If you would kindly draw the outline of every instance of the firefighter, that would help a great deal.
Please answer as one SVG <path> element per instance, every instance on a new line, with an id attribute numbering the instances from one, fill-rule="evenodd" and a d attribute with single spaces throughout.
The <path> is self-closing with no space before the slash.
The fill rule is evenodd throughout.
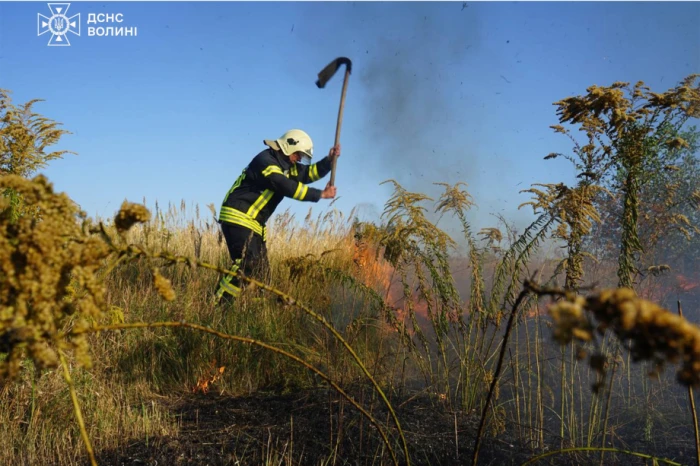
<path id="1" fill-rule="evenodd" d="M 255 156 L 226 194 L 218 218 L 233 264 L 231 270 L 266 283 L 270 273 L 266 245 L 266 223 L 285 196 L 300 201 L 317 202 L 321 199 L 333 199 L 337 189 L 329 183 L 322 191 L 307 185 L 326 176 L 331 170 L 331 162 L 340 156 L 340 145 L 333 147 L 327 156 L 312 165 L 313 143 L 307 132 L 293 128 L 277 139 L 263 141 L 267 148 Z M 221 275 L 215 295 L 216 303 L 233 302 L 241 293 L 242 281 L 230 275 Z"/>

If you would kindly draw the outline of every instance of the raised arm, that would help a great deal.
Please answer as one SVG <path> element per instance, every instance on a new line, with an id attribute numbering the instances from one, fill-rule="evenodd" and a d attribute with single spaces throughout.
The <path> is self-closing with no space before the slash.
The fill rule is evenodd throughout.
<path id="1" fill-rule="evenodd" d="M 281 167 L 275 164 L 271 164 L 261 169 L 261 173 L 271 190 L 290 198 L 301 201 L 318 202 L 321 198 L 322 191 L 318 189 L 310 187 L 300 181 L 289 178 L 284 175 Z"/>
<path id="2" fill-rule="evenodd" d="M 331 171 L 331 161 L 329 157 L 325 157 L 317 163 L 308 166 L 300 164 L 295 165 L 290 172 L 291 177 L 303 183 L 312 183 L 326 176 Z"/>
<path id="3" fill-rule="evenodd" d="M 318 162 L 318 163 L 307 166 L 300 164 L 295 165 L 290 172 L 291 177 L 300 181 L 303 183 L 311 183 L 323 178 L 331 171 L 333 158 L 336 158 L 340 156 L 340 144 L 330 149 L 329 154 Z"/>

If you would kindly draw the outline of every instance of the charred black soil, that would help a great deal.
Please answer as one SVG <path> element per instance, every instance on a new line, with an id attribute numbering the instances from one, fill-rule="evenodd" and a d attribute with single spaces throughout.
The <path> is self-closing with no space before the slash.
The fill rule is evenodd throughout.
<path id="1" fill-rule="evenodd" d="M 180 429 L 178 436 L 150 438 L 146 440 L 125 440 L 123 449 L 98 452 L 98 464 L 123 465 L 205 465 L 211 466 L 277 464 L 316 465 L 320 464 L 351 465 L 392 464 L 392 460 L 375 428 L 352 406 L 336 393 L 322 387 L 287 393 L 261 392 L 245 397 L 230 397 L 213 392 L 187 395 L 165 403 L 178 422 Z M 453 412 L 439 399 L 420 393 L 397 396 L 390 400 L 405 433 L 412 465 L 470 465 L 480 412 Z M 641 439 L 641 426 L 622 426 L 615 433 L 608 447 L 650 455 L 684 465 L 696 463 L 691 427 L 669 431 L 649 442 Z M 478 459 L 478 465 L 519 465 L 538 455 L 562 449 L 561 440 L 549 431 L 545 435 L 547 444 L 544 448 L 519 442 L 518 427 L 506 422 L 505 429 L 494 436 L 492 429 L 484 439 Z M 652 459 L 617 453 L 606 453 L 601 463 L 601 452 L 553 454 L 534 463 L 540 465 L 638 465 L 655 464 Z M 399 464 L 406 464 L 398 436 L 385 407 L 370 391 L 354 389 L 353 396 L 388 430 Z"/>

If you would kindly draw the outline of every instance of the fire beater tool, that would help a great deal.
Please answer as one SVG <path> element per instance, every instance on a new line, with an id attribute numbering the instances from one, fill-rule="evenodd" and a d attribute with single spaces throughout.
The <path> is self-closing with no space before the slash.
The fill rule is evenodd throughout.
<path id="1" fill-rule="evenodd" d="M 315 82 L 318 88 L 324 88 L 327 82 L 333 77 L 340 67 L 341 65 L 345 65 L 345 73 L 341 96 L 335 136 L 335 145 L 339 144 L 341 126 L 346 93 L 349 76 L 351 75 L 352 64 L 351 60 L 345 57 L 339 57 L 334 60 L 325 67 L 322 71 L 318 73 L 318 80 Z M 330 185 L 334 187 L 337 158 L 332 160 Z"/>

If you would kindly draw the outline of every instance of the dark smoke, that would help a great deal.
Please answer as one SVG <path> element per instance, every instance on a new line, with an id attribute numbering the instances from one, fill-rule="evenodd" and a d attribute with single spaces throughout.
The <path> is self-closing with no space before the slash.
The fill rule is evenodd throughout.
<path id="1" fill-rule="evenodd" d="M 480 116 L 484 109 L 474 103 L 481 92 L 472 84 L 475 80 L 465 69 L 477 69 L 476 54 L 482 47 L 482 33 L 479 19 L 481 6 L 477 3 L 464 8 L 462 3 L 445 2 L 427 3 L 359 3 L 349 4 L 311 4 L 301 7 L 307 18 L 321 14 L 325 21 L 315 23 L 309 19 L 294 31 L 304 43 L 304 50 L 316 55 L 314 63 L 326 64 L 330 56 L 349 56 L 353 61 L 354 69 L 350 83 L 352 97 L 351 112 L 360 116 L 361 124 L 353 129 L 353 138 L 360 138 L 370 147 L 369 154 L 355 154 L 370 181 L 395 180 L 408 190 L 425 194 L 436 200 L 443 190 L 435 182 L 455 183 L 463 180 L 477 202 L 483 195 L 478 176 L 485 169 L 491 154 L 485 154 L 479 147 L 481 133 Z M 470 214 L 475 220 L 478 215 L 489 226 L 496 222 L 488 214 L 489 206 L 481 205 Z M 458 223 L 444 218 L 439 225 L 460 240 Z M 377 209 L 382 210 L 385 199 L 377 200 Z M 340 88 L 340 75 L 335 78 L 333 86 Z M 344 134 L 348 134 L 350 126 L 344 126 Z M 387 186 L 386 195 L 390 194 L 391 187 Z"/>
<path id="2" fill-rule="evenodd" d="M 462 120 L 465 112 L 473 112 L 467 101 L 458 99 L 466 92 L 458 80 L 466 81 L 468 77 L 456 77 L 455 72 L 467 59 L 471 51 L 478 47 L 479 31 L 474 9 L 460 10 L 462 4 L 401 4 L 386 7 L 402 17 L 404 26 L 378 37 L 367 53 L 359 76 L 367 95 L 364 107 L 367 134 L 376 145 L 378 168 L 410 190 L 424 192 L 433 190 L 431 184 L 436 181 L 458 181 L 449 175 L 458 171 L 465 175 L 475 168 L 466 139 L 467 127 L 455 132 L 456 122 Z M 463 103 L 460 109 L 455 103 Z"/>

